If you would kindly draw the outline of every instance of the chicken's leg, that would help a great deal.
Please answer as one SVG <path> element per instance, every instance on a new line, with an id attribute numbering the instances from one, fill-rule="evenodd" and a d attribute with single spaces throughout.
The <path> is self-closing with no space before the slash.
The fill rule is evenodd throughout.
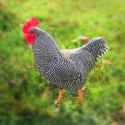
<path id="1" fill-rule="evenodd" d="M 77 94 L 76 100 L 77 98 L 77 103 L 80 104 L 82 104 L 84 102 L 85 96 L 85 88 L 81 89 L 80 88 L 77 92 L 78 96 Z"/>
<path id="2" fill-rule="evenodd" d="M 60 89 L 59 92 L 57 99 L 55 101 L 55 105 L 59 108 L 63 99 L 64 95 L 64 89 Z"/>

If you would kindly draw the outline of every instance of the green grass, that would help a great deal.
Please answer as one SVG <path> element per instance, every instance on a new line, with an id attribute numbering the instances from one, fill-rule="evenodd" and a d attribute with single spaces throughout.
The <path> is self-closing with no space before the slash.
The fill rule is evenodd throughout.
<path id="1" fill-rule="evenodd" d="M 103 125 L 125 125 L 125 112 L 123 109 L 123 105 L 125 105 L 125 69 L 124 71 L 125 63 L 125 34 L 125 0 L 73 0 L 36 0 L 38 1 L 30 0 L 5 0 L 0 2 L 0 72 L 0 125 L 65 125 Z M 28 48 L 23 39 L 21 31 L 22 26 L 25 21 L 33 16 L 37 17 L 41 22 L 40 27 L 49 32 L 54 37 L 61 48 L 72 48 L 79 47 L 81 43 L 75 43 L 72 41 L 81 35 L 87 35 L 90 39 L 94 37 L 101 36 L 105 38 L 109 47 L 109 50 L 106 54 L 103 59 L 99 61 L 97 68 L 90 74 L 86 84 L 86 99 L 83 105 L 79 107 L 74 103 L 74 99 L 71 94 L 67 93 L 60 111 L 57 111 L 53 103 L 58 91 L 52 87 L 42 78 L 40 76 L 34 65 L 34 61 L 32 55 L 32 51 Z"/>

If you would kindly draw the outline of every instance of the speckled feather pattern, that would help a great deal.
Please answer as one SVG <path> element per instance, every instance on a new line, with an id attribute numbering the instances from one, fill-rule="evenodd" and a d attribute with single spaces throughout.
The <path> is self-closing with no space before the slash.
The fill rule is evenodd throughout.
<path id="1" fill-rule="evenodd" d="M 37 66 L 41 74 L 42 75 L 52 84 L 56 85 L 57 87 L 66 89 L 72 91 L 76 91 L 81 88 L 84 84 L 86 80 L 88 74 L 94 67 L 96 63 L 98 57 L 103 55 L 103 54 L 106 50 L 105 41 L 99 38 L 89 41 L 89 43 L 84 46 L 81 47 L 74 52 L 70 52 L 69 56 L 71 56 L 69 58 L 65 58 L 64 54 L 60 52 L 56 44 L 55 45 L 55 40 L 47 33 L 46 32 L 41 30 L 37 30 L 38 34 L 36 43 L 33 46 L 33 51 L 36 63 Z"/>

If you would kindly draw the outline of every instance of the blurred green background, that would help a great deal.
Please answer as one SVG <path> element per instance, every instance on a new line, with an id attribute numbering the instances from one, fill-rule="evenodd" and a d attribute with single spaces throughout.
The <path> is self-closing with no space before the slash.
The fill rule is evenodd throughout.
<path id="1" fill-rule="evenodd" d="M 125 1 L 123 0 L 61 0 L 0 0 L 0 125 L 71 125 L 125 125 Z M 44 79 L 40 77 L 39 73 L 35 68 L 32 54 L 32 50 L 27 47 L 22 36 L 21 29 L 24 22 L 34 16 L 42 22 L 40 27 L 52 34 L 59 44 L 60 48 L 73 48 L 81 46 L 80 42 L 73 43 L 73 40 L 81 35 L 85 35 L 91 38 L 99 36 L 103 36 L 107 41 L 110 50 L 106 54 L 103 59 L 98 62 L 97 67 L 89 76 L 86 85 L 86 99 L 83 105 L 79 107 L 75 104 L 74 98 L 71 94 L 67 93 L 60 111 L 57 111 L 54 105 L 54 100 L 57 95 L 57 90 L 49 85 Z"/>

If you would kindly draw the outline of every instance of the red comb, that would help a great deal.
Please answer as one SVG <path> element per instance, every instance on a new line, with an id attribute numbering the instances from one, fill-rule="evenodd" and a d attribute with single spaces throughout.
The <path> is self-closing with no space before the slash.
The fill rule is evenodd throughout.
<path id="1" fill-rule="evenodd" d="M 22 30 L 24 32 L 22 33 L 26 33 L 25 34 L 29 32 L 30 29 L 39 25 L 39 21 L 35 18 L 34 17 L 32 18 L 25 23 Z"/>

